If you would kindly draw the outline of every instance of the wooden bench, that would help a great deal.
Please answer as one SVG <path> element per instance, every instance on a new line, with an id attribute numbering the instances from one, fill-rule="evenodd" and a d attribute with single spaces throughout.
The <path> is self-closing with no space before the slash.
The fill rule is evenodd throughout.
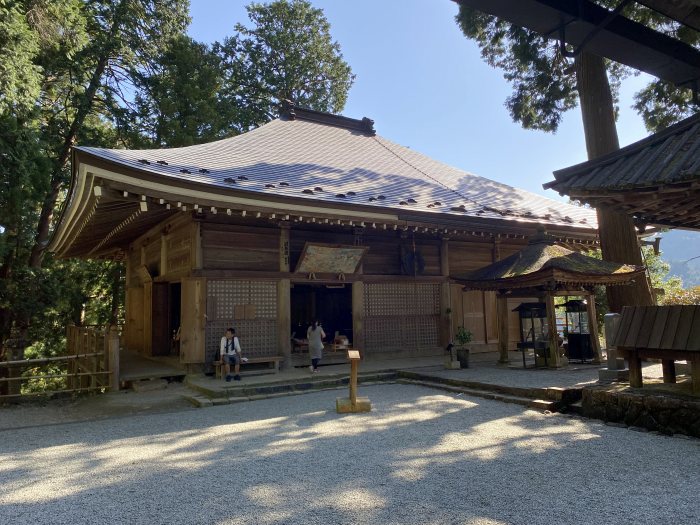
<path id="1" fill-rule="evenodd" d="M 269 369 L 274 373 L 279 373 L 280 362 L 284 360 L 284 356 L 264 356 L 262 357 L 247 357 L 247 362 L 241 362 L 241 369 L 243 370 L 246 365 L 262 363 L 269 363 Z M 222 377 L 223 361 L 215 361 L 213 363 L 215 367 L 215 377 L 218 379 Z"/>
<path id="2" fill-rule="evenodd" d="M 619 327 L 613 339 L 613 346 L 616 346 L 621 356 L 628 360 L 630 373 L 630 387 L 639 388 L 643 387 L 641 362 L 641 358 L 654 358 L 662 360 L 663 378 L 665 383 L 676 383 L 675 360 L 687 360 L 691 366 L 692 390 L 694 394 L 700 394 L 700 305 L 680 305 L 678 306 L 646 306 L 624 307 L 621 315 Z"/>

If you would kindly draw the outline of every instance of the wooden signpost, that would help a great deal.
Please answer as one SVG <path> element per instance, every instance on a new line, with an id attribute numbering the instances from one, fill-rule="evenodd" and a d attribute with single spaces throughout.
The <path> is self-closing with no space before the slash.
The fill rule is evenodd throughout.
<path id="1" fill-rule="evenodd" d="M 357 397 L 357 387 L 358 369 L 360 358 L 360 354 L 358 350 L 348 350 L 347 357 L 351 364 L 351 370 L 349 386 L 349 398 L 336 398 L 336 409 L 338 413 L 348 413 L 369 412 L 371 408 L 370 400 L 366 397 Z"/>

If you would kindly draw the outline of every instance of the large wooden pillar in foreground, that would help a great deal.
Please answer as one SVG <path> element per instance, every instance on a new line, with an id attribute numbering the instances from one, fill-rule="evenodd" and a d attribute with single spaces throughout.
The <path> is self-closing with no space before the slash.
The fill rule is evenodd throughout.
<path id="1" fill-rule="evenodd" d="M 575 66 L 588 158 L 592 160 L 619 149 L 619 142 L 616 130 L 613 100 L 603 58 L 583 51 L 575 60 Z M 643 265 L 635 228 L 631 218 L 627 214 L 599 206 L 597 213 L 601 249 L 604 260 L 613 262 Z M 624 305 L 653 305 L 653 298 L 646 279 L 639 279 L 628 286 L 607 286 L 607 294 L 610 311 L 619 313 Z"/>
<path id="2" fill-rule="evenodd" d="M 184 364 L 205 363 L 205 324 L 206 302 L 206 278 L 183 278 L 181 282 L 181 302 L 183 306 L 181 318 L 180 361 Z"/>

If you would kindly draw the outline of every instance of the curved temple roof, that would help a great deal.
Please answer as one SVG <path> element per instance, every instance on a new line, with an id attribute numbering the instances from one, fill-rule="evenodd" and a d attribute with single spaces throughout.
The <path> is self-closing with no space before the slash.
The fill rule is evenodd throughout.
<path id="1" fill-rule="evenodd" d="M 453 278 L 468 288 L 487 290 L 526 288 L 539 286 L 572 285 L 579 286 L 624 284 L 643 274 L 645 267 L 603 261 L 554 244 L 550 237 L 539 233 L 533 237 L 525 248 L 502 260 L 470 273 L 454 276 Z"/>
<path id="2" fill-rule="evenodd" d="M 554 172 L 555 180 L 547 183 L 543 186 L 596 206 L 611 206 L 631 214 L 638 224 L 653 224 L 700 229 L 700 112 L 664 130 L 602 157 Z"/>
<path id="3" fill-rule="evenodd" d="M 161 187 L 158 197 L 173 200 L 186 200 L 180 195 L 199 194 L 200 204 L 233 208 L 232 200 L 247 198 L 259 203 L 266 200 L 272 209 L 291 213 L 313 206 L 341 216 L 351 210 L 359 217 L 380 214 L 404 221 L 427 222 L 449 227 L 469 221 L 513 221 L 524 226 L 545 225 L 591 237 L 597 227 L 595 210 L 563 203 L 459 170 L 376 135 L 369 119 L 357 120 L 293 107 L 286 115 L 245 134 L 211 143 L 172 149 L 129 150 L 75 147 L 73 191 L 68 207 L 77 207 L 78 177 L 88 178 L 90 173 L 102 180 L 120 180 L 120 184 L 138 195 L 140 186 Z M 58 232 L 66 226 L 65 211 Z M 56 249 L 59 243 L 54 240 L 50 249 Z"/>

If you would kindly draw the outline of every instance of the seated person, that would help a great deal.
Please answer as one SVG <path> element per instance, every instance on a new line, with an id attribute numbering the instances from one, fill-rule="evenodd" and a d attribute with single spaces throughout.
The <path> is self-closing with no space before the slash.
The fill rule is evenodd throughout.
<path id="1" fill-rule="evenodd" d="M 242 380 L 239 374 L 240 370 L 241 356 L 241 349 L 239 340 L 235 335 L 235 328 L 228 328 L 220 343 L 220 354 L 224 369 L 226 382 L 231 382 L 232 377 L 230 373 L 232 364 L 234 367 L 234 374 L 233 379 L 237 381 Z"/>

